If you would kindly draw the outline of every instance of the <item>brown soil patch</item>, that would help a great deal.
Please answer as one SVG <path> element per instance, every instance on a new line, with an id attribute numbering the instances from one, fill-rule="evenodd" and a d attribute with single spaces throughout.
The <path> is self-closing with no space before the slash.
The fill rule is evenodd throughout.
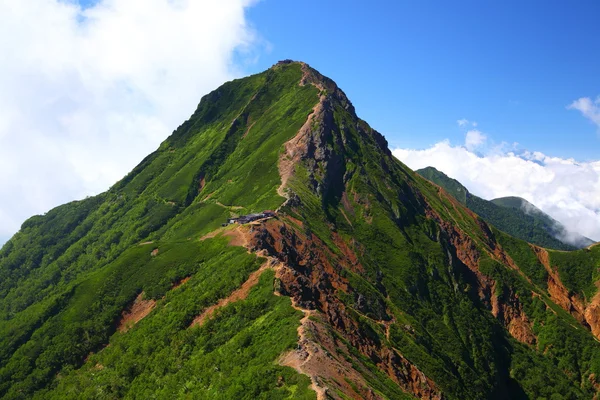
<path id="1" fill-rule="evenodd" d="M 148 242 L 143 242 L 138 245 L 141 246 L 151 244 L 154 242 L 152 241 L 146 241 Z"/>
<path id="2" fill-rule="evenodd" d="M 151 252 L 151 256 L 155 256 L 158 255 L 159 251 L 159 250 L 160 249 L 156 248 Z"/>
<path id="3" fill-rule="evenodd" d="M 223 236 L 229 237 L 230 239 L 229 245 L 236 246 L 247 247 L 249 243 L 250 239 L 250 235 L 247 228 L 242 225 L 238 225 L 235 229 L 231 229 L 224 232 Z"/>
<path id="4" fill-rule="evenodd" d="M 188 276 L 180 280 L 179 281 L 174 283 L 171 289 L 173 290 L 178 288 L 180 287 L 191 279 L 191 276 Z"/>
<path id="5" fill-rule="evenodd" d="M 154 308 L 156 304 L 156 300 L 144 300 L 143 297 L 144 292 L 141 292 L 136 298 L 131 306 L 126 310 L 122 312 L 121 318 L 117 326 L 118 331 L 123 333 L 127 331 L 150 313 Z"/>
<path id="6" fill-rule="evenodd" d="M 221 299 L 215 304 L 207 308 L 198 316 L 193 320 L 190 326 L 200 326 L 219 309 L 231 303 L 246 299 L 252 287 L 254 287 L 258 282 L 260 277 L 265 270 L 271 266 L 269 261 L 262 265 L 259 269 L 250 274 L 248 278 L 239 288 L 234 291 L 226 298 Z"/>

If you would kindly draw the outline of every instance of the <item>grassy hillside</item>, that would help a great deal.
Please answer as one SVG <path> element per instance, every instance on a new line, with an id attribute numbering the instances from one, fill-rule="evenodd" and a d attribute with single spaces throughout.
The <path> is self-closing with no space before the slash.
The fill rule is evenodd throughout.
<path id="1" fill-rule="evenodd" d="M 467 196 L 469 193 L 467 189 L 459 182 L 456 180 L 451 178 L 432 167 L 428 167 L 415 171 L 423 177 L 431 181 L 445 189 L 449 193 L 457 199 L 461 204 L 466 205 L 467 203 Z"/>
<path id="2" fill-rule="evenodd" d="M 224 259 L 204 256 L 196 241 L 201 235 L 218 227 L 232 214 L 275 208 L 285 200 L 275 193 L 280 181 L 276 163 L 281 146 L 296 133 L 317 101 L 315 87 L 298 85 L 301 75 L 300 66 L 291 66 L 227 83 L 203 98 L 196 112 L 134 170 L 107 192 L 99 196 L 61 206 L 44 215 L 30 218 L 0 252 L 0 396 L 11 398 L 27 397 L 56 379 L 56 374 L 78 368 L 89 354 L 102 348 L 115 333 L 115 326 L 123 310 L 142 292 L 159 300 L 177 280 L 204 270 L 220 284 L 197 288 L 194 296 L 205 299 L 186 311 L 179 321 L 173 320 L 162 336 L 169 337 L 182 328 L 202 306 L 235 289 L 246 272 L 238 261 L 226 255 Z M 220 262 L 233 269 L 235 280 L 213 268 Z M 277 323 L 288 321 L 292 338 L 298 322 L 292 318 Z M 155 245 L 162 253 L 157 258 L 148 258 Z M 222 243 L 214 250 L 218 256 L 228 249 Z M 139 244 L 161 239 L 160 244 L 139 246 Z M 120 388 L 128 380 L 122 377 L 118 380 Z M 210 200 L 199 201 L 198 192 Z M 130 381 L 139 373 L 129 371 Z M 162 243 L 169 247 L 163 256 Z M 283 349 L 292 343 L 282 341 Z"/>
<path id="3" fill-rule="evenodd" d="M 389 399 L 427 398 L 438 399 L 593 399 L 600 370 L 600 347 L 593 333 L 600 330 L 595 316 L 600 247 L 570 253 L 540 249 L 488 225 L 462 203 L 393 158 L 384 138 L 356 116 L 353 106 L 336 84 L 303 63 L 285 63 L 253 76 L 229 82 L 203 98 L 194 114 L 126 177 L 102 195 L 59 207 L 42 216 L 31 217 L 0 252 L 0 397 L 10 399 L 120 398 L 293 399 Z M 228 217 L 277 208 L 277 217 L 247 225 L 220 226 Z"/>

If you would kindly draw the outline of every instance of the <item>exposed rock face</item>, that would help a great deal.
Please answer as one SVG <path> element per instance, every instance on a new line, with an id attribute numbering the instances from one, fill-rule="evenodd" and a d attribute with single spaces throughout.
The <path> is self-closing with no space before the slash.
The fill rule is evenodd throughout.
<path id="1" fill-rule="evenodd" d="M 523 310 L 523 307 L 518 298 L 518 296 L 511 291 L 508 291 L 507 298 L 502 302 L 498 301 L 496 283 L 494 286 L 494 298 L 492 302 L 492 314 L 500 320 L 514 338 L 523 343 L 530 345 L 535 345 L 537 340 L 532 330 L 532 324 Z"/>
<path id="2" fill-rule="evenodd" d="M 600 291 L 587 303 L 577 295 L 571 294 L 562 282 L 558 273 L 551 265 L 549 255 L 546 249 L 531 245 L 532 248 L 540 261 L 548 273 L 548 292 L 552 300 L 571 315 L 584 326 L 589 328 L 595 337 L 600 339 Z"/>
<path id="3" fill-rule="evenodd" d="M 299 337 L 298 347 L 282 356 L 279 364 L 294 368 L 299 372 L 307 375 L 311 378 L 313 390 L 317 393 L 317 400 L 336 399 L 341 398 L 337 395 L 338 391 L 355 398 L 374 400 L 384 399 L 374 392 L 362 376 L 358 373 L 347 359 L 339 356 L 340 351 L 348 353 L 346 345 L 338 340 L 331 334 L 322 314 L 315 310 L 301 310 L 305 313 L 305 317 L 301 320 L 301 324 L 298 329 Z"/>
<path id="4" fill-rule="evenodd" d="M 446 240 L 452 245 L 447 251 L 452 264 L 460 269 L 461 265 L 467 268 L 472 273 L 474 288 L 480 300 L 490 309 L 492 313 L 508 330 L 511 335 L 520 342 L 533 346 L 537 340 L 532 330 L 532 324 L 525 313 L 517 295 L 513 292 L 511 288 L 501 287 L 491 278 L 482 273 L 479 267 L 480 253 L 472 238 L 452 223 L 445 221 L 431 208 L 427 207 L 427 215 L 437 222 L 446 238 L 441 238 L 442 241 Z M 489 256 L 514 269 L 518 269 L 510 257 L 502 249 L 496 241 L 489 227 L 474 214 L 469 212 L 474 219 L 478 222 L 482 230 L 486 234 L 485 238 Z M 442 190 L 440 195 L 446 195 L 451 202 L 455 203 L 457 201 Z M 504 301 L 498 300 L 501 294 Z"/>
<path id="5" fill-rule="evenodd" d="M 598 291 L 586 307 L 584 315 L 586 321 L 589 325 L 592 332 L 596 338 L 600 338 L 600 291 Z"/>
<path id="6" fill-rule="evenodd" d="M 254 230 L 249 246 L 252 251 L 266 250 L 267 254 L 277 258 L 283 265 L 277 270 L 278 288 L 281 294 L 290 296 L 298 307 L 308 310 L 316 310 L 334 330 L 340 334 L 362 353 L 383 370 L 407 392 L 424 399 L 444 399 L 443 395 L 436 385 L 417 368 L 396 351 L 370 336 L 367 331 L 348 315 L 348 311 L 335 294 L 338 289 L 347 293 L 353 290 L 341 276 L 341 267 L 359 272 L 360 268 L 353 257 L 337 256 L 325 250 L 326 246 L 316 236 L 303 234 L 284 222 L 273 220 Z M 357 393 L 343 388 L 337 388 L 352 398 L 378 398 L 366 392 L 357 397 Z"/>
<path id="7" fill-rule="evenodd" d="M 380 151 L 391 158 L 391 153 L 387 145 L 386 139 L 378 132 L 372 129 L 357 117 L 352 103 L 333 81 L 303 63 L 302 66 L 304 74 L 300 84 L 304 85 L 311 84 L 320 90 L 320 97 L 311 114 L 296 136 L 286 143 L 284 153 L 280 156 L 279 167 L 282 183 L 278 191 L 283 197 L 289 178 L 294 174 L 294 166 L 302 161 L 308 172 L 313 191 L 325 199 L 331 196 L 341 196 L 344 186 L 351 176 L 347 173 L 344 155 L 347 148 L 351 149 L 357 146 L 344 131 L 347 127 L 338 124 L 335 119 L 336 106 L 348 112 L 358 121 L 356 126 L 361 136 L 376 143 Z M 387 170 L 386 160 L 382 159 L 382 163 Z"/>

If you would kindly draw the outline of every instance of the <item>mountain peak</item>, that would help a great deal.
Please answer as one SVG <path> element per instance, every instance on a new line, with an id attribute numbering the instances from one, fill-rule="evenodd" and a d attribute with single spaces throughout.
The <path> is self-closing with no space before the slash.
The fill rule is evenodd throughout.
<path id="1" fill-rule="evenodd" d="M 467 188 L 462 185 L 461 183 L 454 179 L 447 176 L 447 175 L 433 167 L 429 166 L 415 171 L 422 176 L 445 189 L 447 191 L 465 206 L 467 200 L 467 196 L 470 194 Z"/>
<path id="2" fill-rule="evenodd" d="M 600 370 L 598 299 L 596 285 L 600 246 L 574 253 L 547 251 L 509 236 L 492 227 L 441 188 L 415 174 L 390 154 L 385 138 L 357 116 L 349 100 L 337 84 L 305 63 L 286 60 L 261 73 L 228 82 L 204 96 L 193 115 L 129 174 L 106 193 L 30 218 L 0 252 L 0 398 L 58 398 L 135 397 L 245 398 L 259 394 L 265 398 L 406 399 L 551 398 L 556 392 L 567 398 L 593 398 Z"/>

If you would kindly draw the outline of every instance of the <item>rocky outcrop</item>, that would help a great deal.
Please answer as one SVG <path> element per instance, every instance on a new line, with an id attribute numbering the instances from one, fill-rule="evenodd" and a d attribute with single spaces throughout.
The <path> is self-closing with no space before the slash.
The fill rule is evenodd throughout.
<path id="1" fill-rule="evenodd" d="M 458 270 L 468 269 L 473 291 L 477 293 L 478 298 L 507 329 L 516 340 L 529 345 L 534 345 L 537 341 L 532 329 L 532 323 L 524 311 L 518 296 L 511 288 L 503 287 L 491 278 L 482 273 L 479 267 L 481 255 L 477 245 L 472 237 L 459 228 L 456 223 L 446 221 L 423 200 L 426 208 L 426 215 L 437 222 L 441 230 L 438 239 L 441 243 L 446 242 L 450 245 L 447 250 L 449 260 L 451 265 Z M 513 269 L 519 270 L 515 263 L 496 241 L 491 231 L 485 222 L 481 221 L 473 212 L 466 210 L 467 214 L 477 223 L 481 231 L 488 256 Z M 439 192 L 440 196 L 445 196 L 456 207 L 461 207 L 454 198 L 448 195 L 440 187 Z"/>
<path id="2" fill-rule="evenodd" d="M 342 254 L 347 253 L 348 257 L 335 255 L 329 251 L 324 243 L 314 235 L 300 232 L 291 225 L 283 221 L 271 220 L 254 229 L 248 246 L 251 251 L 264 251 L 281 262 L 281 267 L 276 270 L 276 289 L 282 295 L 290 296 L 294 304 L 301 309 L 318 313 L 326 323 L 365 356 L 385 372 L 407 392 L 424 399 L 444 399 L 440 389 L 417 368 L 395 350 L 387 346 L 354 319 L 347 308 L 336 295 L 336 291 L 351 292 L 352 289 L 341 273 L 342 267 L 358 273 L 362 268 L 351 254 L 351 249 L 345 249 Z M 379 398 L 364 385 L 365 392 L 359 394 L 343 386 L 336 388 L 351 398 Z M 324 329 L 313 326 L 311 330 L 323 333 Z M 307 348 L 308 344 L 301 344 L 300 348 Z M 300 357 L 308 360 L 308 353 Z M 324 339 L 317 341 L 321 344 Z"/>
<path id="3" fill-rule="evenodd" d="M 285 144 L 285 150 L 279 158 L 279 167 L 282 183 L 278 190 L 279 195 L 290 197 L 285 190 L 294 171 L 295 166 L 301 163 L 308 171 L 308 180 L 312 190 L 325 201 L 331 197 L 341 199 L 345 184 L 351 177 L 352 172 L 346 169 L 345 155 L 348 148 L 355 149 L 358 145 L 349 133 L 349 127 L 340 124 L 335 118 L 336 109 L 341 109 L 350 114 L 352 118 L 358 121 L 355 128 L 360 136 L 367 142 L 373 143 L 390 158 L 392 157 L 385 138 L 378 132 L 372 129 L 357 117 L 353 105 L 342 90 L 330 79 L 325 77 L 305 63 L 301 63 L 303 74 L 300 85 L 314 85 L 319 91 L 319 101 L 315 106 L 304 124 L 295 136 Z M 389 169 L 388 165 L 382 161 L 385 167 Z"/>
<path id="4" fill-rule="evenodd" d="M 590 302 L 586 306 L 584 314 L 585 319 L 595 337 L 600 339 L 600 291 L 599 289 Z"/>
<path id="5" fill-rule="evenodd" d="M 532 248 L 540 262 L 545 268 L 548 273 L 548 293 L 553 301 L 566 311 L 570 313 L 578 322 L 589 329 L 596 338 L 600 339 L 600 291 L 587 303 L 576 294 L 571 293 L 562 282 L 558 273 L 552 266 L 550 262 L 550 258 L 547 250 L 531 244 Z"/>
<path id="6" fill-rule="evenodd" d="M 497 283 L 495 283 L 493 288 L 494 296 L 492 300 L 492 313 L 508 330 L 511 335 L 520 342 L 530 345 L 535 345 L 537 341 L 537 337 L 533 334 L 531 322 L 523 310 L 522 304 L 519 300 L 518 295 L 514 294 L 511 290 L 501 289 L 497 288 Z M 503 302 L 498 299 L 500 294 L 502 294 Z M 506 291 L 509 293 L 499 293 L 500 290 Z"/>

